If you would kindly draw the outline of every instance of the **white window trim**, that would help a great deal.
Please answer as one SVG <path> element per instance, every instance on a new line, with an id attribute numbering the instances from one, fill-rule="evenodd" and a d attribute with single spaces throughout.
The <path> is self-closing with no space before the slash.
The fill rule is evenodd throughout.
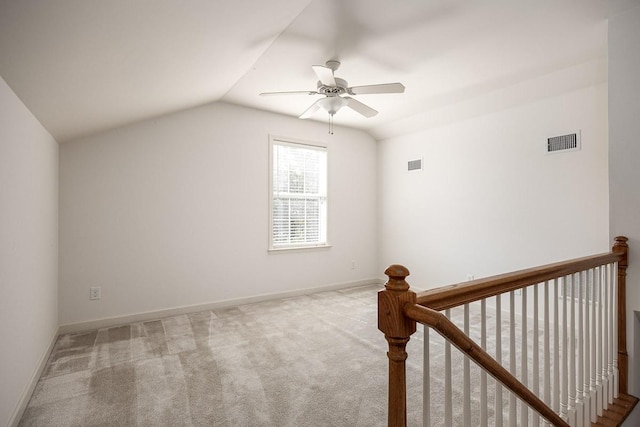
<path id="1" fill-rule="evenodd" d="M 277 253 L 281 252 L 304 251 L 330 248 L 329 240 L 328 201 L 328 185 L 329 178 L 328 174 L 329 154 L 329 150 L 326 144 L 298 139 L 294 138 L 269 135 L 268 189 L 268 208 L 269 216 L 268 247 L 268 252 Z M 302 145 L 311 148 L 321 149 L 325 151 L 327 155 L 327 190 L 324 198 L 326 214 L 325 222 L 326 224 L 325 229 L 326 237 L 324 243 L 301 243 L 273 246 L 273 148 L 274 144 L 283 145 L 298 146 Z"/>

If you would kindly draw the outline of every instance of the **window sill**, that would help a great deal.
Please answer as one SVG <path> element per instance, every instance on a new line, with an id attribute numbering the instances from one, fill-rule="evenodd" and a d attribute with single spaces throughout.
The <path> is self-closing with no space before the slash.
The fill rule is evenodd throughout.
<path id="1" fill-rule="evenodd" d="M 275 254 L 280 253 L 302 252 L 313 251 L 324 250 L 328 249 L 332 247 L 329 243 L 324 245 L 310 246 L 297 246 L 293 247 L 273 248 L 269 248 L 267 252 Z"/>

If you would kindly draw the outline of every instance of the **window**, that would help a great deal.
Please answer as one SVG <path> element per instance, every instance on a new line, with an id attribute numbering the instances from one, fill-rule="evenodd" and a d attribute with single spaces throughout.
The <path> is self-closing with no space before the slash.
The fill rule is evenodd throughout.
<path id="1" fill-rule="evenodd" d="M 270 137 L 270 152 L 270 250 L 327 246 L 327 148 L 322 146 Z"/>

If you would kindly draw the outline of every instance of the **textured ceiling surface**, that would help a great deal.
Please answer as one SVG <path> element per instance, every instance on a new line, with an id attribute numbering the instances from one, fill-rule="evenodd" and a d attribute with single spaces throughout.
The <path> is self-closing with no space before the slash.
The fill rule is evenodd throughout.
<path id="1" fill-rule="evenodd" d="M 606 81 L 607 18 L 611 13 L 636 5 L 638 1 L 576 0 L 529 1 L 499 0 L 472 1 L 454 0 L 264 0 L 191 0 L 187 2 L 174 0 L 0 0 L 0 76 L 56 139 L 61 142 L 147 118 L 216 101 L 223 101 L 298 117 L 318 97 L 306 95 L 262 97 L 257 94 L 268 91 L 315 90 L 317 78 L 310 67 L 334 58 L 342 63 L 336 74 L 352 86 L 401 81 L 407 88 L 404 94 L 358 95 L 356 99 L 380 111 L 376 117 L 365 118 L 345 108 L 336 114 L 335 123 L 365 130 L 379 139 L 524 102 L 561 90 Z M 327 114 L 319 111 L 313 119 L 327 121 Z"/>

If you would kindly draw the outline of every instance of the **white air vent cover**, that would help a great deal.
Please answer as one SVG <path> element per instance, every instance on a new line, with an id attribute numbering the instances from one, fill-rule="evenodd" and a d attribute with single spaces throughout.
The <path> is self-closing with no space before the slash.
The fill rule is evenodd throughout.
<path id="1" fill-rule="evenodd" d="M 422 159 L 415 159 L 417 160 L 412 160 L 408 161 L 407 171 L 411 172 L 422 171 Z"/>
<path id="2" fill-rule="evenodd" d="M 548 138 L 546 152 L 550 153 L 568 151 L 576 151 L 581 149 L 581 144 L 580 131 L 575 132 L 567 134 Z"/>

